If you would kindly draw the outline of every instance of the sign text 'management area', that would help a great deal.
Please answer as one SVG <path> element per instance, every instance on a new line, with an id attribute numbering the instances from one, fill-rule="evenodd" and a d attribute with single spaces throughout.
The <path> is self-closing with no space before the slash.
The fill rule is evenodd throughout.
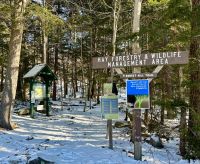
<path id="1" fill-rule="evenodd" d="M 93 69 L 108 68 L 115 68 L 122 67 L 137 66 L 156 65 L 163 65 L 180 64 L 184 64 L 188 63 L 188 59 L 189 53 L 188 51 L 183 51 L 179 52 L 162 52 L 158 53 L 142 54 L 124 55 L 114 56 L 94 57 L 92 59 L 92 67 Z"/>

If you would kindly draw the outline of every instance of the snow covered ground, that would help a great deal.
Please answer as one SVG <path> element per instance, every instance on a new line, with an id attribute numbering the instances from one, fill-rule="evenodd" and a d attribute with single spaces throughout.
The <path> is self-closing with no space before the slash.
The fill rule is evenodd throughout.
<path id="1" fill-rule="evenodd" d="M 130 164 L 134 163 L 139 164 L 187 164 L 189 161 L 183 160 L 177 155 L 178 149 L 178 139 L 171 140 L 167 142 L 164 142 L 164 149 L 157 149 L 143 142 L 142 147 L 143 156 L 141 161 L 136 161 L 131 153 L 133 150 L 133 146 L 129 141 L 129 137 L 122 132 L 122 129 L 113 128 L 113 143 L 114 149 L 112 150 L 108 148 L 108 139 L 106 139 L 106 120 L 102 120 L 99 106 L 96 107 L 83 112 L 83 106 L 64 106 L 62 110 L 59 102 L 57 106 L 55 104 L 52 116 L 48 117 L 38 113 L 34 120 L 28 116 L 19 116 L 14 114 L 13 119 L 18 125 L 19 127 L 11 131 L 0 130 L 0 164 L 6 164 L 10 163 L 15 164 L 24 164 L 33 159 L 40 157 L 59 164 Z M 194 162 L 192 161 L 191 163 L 199 164 L 199 161 Z"/>

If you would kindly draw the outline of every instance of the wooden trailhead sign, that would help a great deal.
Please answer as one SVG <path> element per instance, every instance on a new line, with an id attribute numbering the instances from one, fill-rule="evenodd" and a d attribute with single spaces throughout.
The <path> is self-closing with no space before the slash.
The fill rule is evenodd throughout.
<path id="1" fill-rule="evenodd" d="M 152 65 L 164 65 L 183 64 L 187 64 L 188 62 L 189 52 L 187 51 L 181 51 L 179 52 L 169 52 L 149 53 L 140 54 L 126 55 L 109 56 L 99 57 L 93 57 L 92 60 L 92 67 L 93 69 L 110 68 L 129 67 L 136 67 Z"/>
<path id="2" fill-rule="evenodd" d="M 116 68 L 125 67 L 139 67 L 151 65 L 157 65 L 157 69 L 154 69 L 159 71 L 158 67 L 165 65 L 182 64 L 187 64 L 189 61 L 189 51 L 181 51 L 179 52 L 170 52 L 148 53 L 139 54 L 121 55 L 114 56 L 92 57 L 92 69 Z M 133 122 L 134 136 L 134 157 L 137 161 L 142 159 L 141 134 L 141 109 L 150 109 L 149 81 L 141 78 L 149 78 L 148 76 L 152 76 L 150 78 L 157 76 L 157 72 L 154 71 L 152 74 L 138 73 L 123 75 L 123 73 L 121 70 L 120 76 L 123 78 L 140 78 L 140 80 L 134 80 L 126 82 L 127 86 L 127 102 L 133 106 L 134 116 Z M 107 123 L 109 138 L 109 148 L 113 148 L 112 139 L 112 119 L 108 119 Z M 132 77 L 126 77 L 130 75 Z"/>

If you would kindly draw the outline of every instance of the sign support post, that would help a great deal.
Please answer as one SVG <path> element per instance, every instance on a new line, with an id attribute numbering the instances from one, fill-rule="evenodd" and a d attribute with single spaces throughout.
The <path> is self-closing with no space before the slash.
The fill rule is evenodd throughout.
<path id="1" fill-rule="evenodd" d="M 113 149 L 113 141 L 112 128 L 112 119 L 108 119 L 107 122 L 108 133 L 109 141 L 109 149 Z"/>
<path id="2" fill-rule="evenodd" d="M 132 131 L 134 134 L 134 159 L 137 160 L 142 160 L 142 151 L 141 136 L 141 109 L 134 109 L 134 120 L 133 118 L 134 124 L 133 122 L 134 128 L 133 126 L 134 131 Z"/>

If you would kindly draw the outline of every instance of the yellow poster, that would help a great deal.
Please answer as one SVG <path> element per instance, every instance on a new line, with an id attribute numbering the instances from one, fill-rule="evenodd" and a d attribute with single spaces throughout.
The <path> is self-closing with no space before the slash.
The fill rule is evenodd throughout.
<path id="1" fill-rule="evenodd" d="M 35 99 L 43 99 L 45 96 L 45 85 L 43 84 L 37 83 L 35 84 L 34 84 L 33 88 L 35 96 Z"/>

